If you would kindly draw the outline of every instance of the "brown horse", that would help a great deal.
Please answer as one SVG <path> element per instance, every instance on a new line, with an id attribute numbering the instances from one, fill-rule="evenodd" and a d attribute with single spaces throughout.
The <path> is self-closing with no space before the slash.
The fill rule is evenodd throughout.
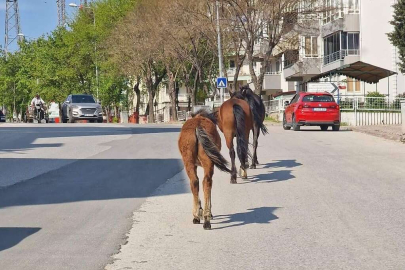
<path id="1" fill-rule="evenodd" d="M 253 116 L 253 150 L 252 163 L 250 167 L 252 169 L 256 169 L 256 165 L 260 164 L 258 163 L 257 155 L 258 139 L 261 131 L 264 135 L 268 134 L 268 130 L 264 124 L 265 114 L 265 107 L 263 102 L 261 98 L 256 94 L 247 86 L 242 86 L 239 92 L 233 93 L 233 97 L 245 100 L 249 105 L 251 112 Z"/>
<path id="2" fill-rule="evenodd" d="M 212 217 L 211 206 L 211 200 L 212 178 L 214 171 L 214 165 L 220 170 L 231 173 L 227 167 L 228 163 L 220 153 L 221 145 L 221 140 L 216 127 L 216 121 L 214 116 L 203 111 L 198 111 L 192 118 L 186 121 L 182 128 L 179 138 L 178 144 L 185 168 L 190 181 L 190 185 L 194 200 L 193 211 L 193 224 L 199 224 L 203 215 L 204 218 L 203 229 L 211 229 L 210 221 Z M 197 174 L 197 166 L 203 167 L 204 171 L 203 189 L 205 202 L 204 211 L 202 209 L 199 197 L 199 180 Z"/>
<path id="3" fill-rule="evenodd" d="M 236 137 L 237 147 L 237 154 L 241 164 L 240 169 L 240 174 L 243 179 L 247 179 L 247 168 L 248 156 L 250 156 L 248 145 L 249 139 L 249 134 L 253 127 L 253 117 L 248 103 L 244 100 L 235 98 L 231 98 L 223 103 L 217 114 L 218 125 L 220 129 L 224 134 L 231 159 L 232 166 L 231 171 L 231 183 L 236 183 L 237 174 L 235 164 L 235 152 L 233 142 L 234 137 Z"/>

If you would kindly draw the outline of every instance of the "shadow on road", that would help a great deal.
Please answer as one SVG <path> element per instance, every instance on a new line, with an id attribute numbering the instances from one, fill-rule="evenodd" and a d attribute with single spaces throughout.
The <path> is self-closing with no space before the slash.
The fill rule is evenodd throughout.
<path id="1" fill-rule="evenodd" d="M 1 128 L 0 139 L 0 152 L 13 152 L 30 149 L 46 147 L 59 147 L 64 145 L 60 143 L 48 144 L 32 144 L 36 139 L 43 138 L 79 137 L 105 136 L 110 135 L 141 134 L 164 133 L 180 132 L 180 128 L 176 127 L 149 126 L 121 127 L 92 126 L 88 125 L 84 127 L 76 126 L 77 125 L 59 127 L 51 126 L 44 126 L 38 127 L 34 126 L 20 127 L 9 127 Z"/>
<path id="2" fill-rule="evenodd" d="M 260 183 L 258 182 L 264 183 L 268 183 L 284 181 L 293 179 L 296 177 L 295 176 L 291 174 L 292 170 L 279 170 L 281 171 L 268 172 L 270 173 L 254 175 L 245 181 L 244 183 Z"/>
<path id="3" fill-rule="evenodd" d="M 14 227 L 0 227 L 0 252 L 10 248 L 16 245 L 26 238 L 33 234 L 34 234 L 40 230 L 42 228 L 34 228 Z"/>
<path id="4" fill-rule="evenodd" d="M 296 178 L 292 174 L 292 170 L 285 170 L 271 171 L 267 173 L 260 174 L 254 175 L 255 170 L 249 170 L 247 174 L 251 173 L 253 175 L 249 175 L 247 179 L 239 184 L 260 183 L 268 183 L 284 181 L 290 180 Z M 263 165 L 262 168 L 266 169 L 267 168 L 294 168 L 303 165 L 295 160 L 277 160 L 274 162 L 268 163 Z"/>
<path id="5" fill-rule="evenodd" d="M 259 208 L 248 209 L 247 212 L 231 214 L 227 215 L 222 215 L 214 216 L 214 219 L 212 220 L 212 224 L 218 224 L 216 225 L 226 224 L 225 226 L 212 228 L 215 230 L 228 228 L 242 226 L 252 224 L 267 224 L 274 220 L 278 219 L 277 215 L 273 214 L 275 210 L 279 209 L 279 207 L 257 207 Z"/>
<path id="6" fill-rule="evenodd" d="M 297 167 L 302 165 L 303 164 L 299 163 L 295 160 L 277 160 L 274 162 L 265 164 L 263 167 L 264 168 L 292 168 Z"/>
<path id="7" fill-rule="evenodd" d="M 154 190 L 171 177 L 182 170 L 183 166 L 181 159 L 88 159 L 72 161 L 63 160 L 69 164 L 60 168 L 38 176 L 27 181 L 18 183 L 12 186 L 0 189 L 0 209 L 15 206 L 33 205 L 54 204 L 84 201 L 101 200 L 109 200 L 127 198 L 144 198 L 150 196 Z M 9 159 L 13 163 L 16 168 L 30 164 L 31 159 Z M 190 192 L 185 189 L 183 190 L 175 190 L 176 194 Z M 49 159 L 33 159 L 37 162 L 49 162 Z M 2 162 L 7 162 L 7 159 L 2 159 Z"/>

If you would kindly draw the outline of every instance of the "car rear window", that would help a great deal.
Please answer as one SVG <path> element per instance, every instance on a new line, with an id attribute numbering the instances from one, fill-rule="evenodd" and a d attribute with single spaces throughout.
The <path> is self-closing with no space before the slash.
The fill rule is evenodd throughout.
<path id="1" fill-rule="evenodd" d="M 334 98 L 330 95 L 307 95 L 303 97 L 303 101 L 306 102 L 334 102 Z"/>
<path id="2" fill-rule="evenodd" d="M 92 96 L 82 95 L 74 95 L 76 96 L 72 96 L 72 103 L 95 103 L 95 102 Z"/>

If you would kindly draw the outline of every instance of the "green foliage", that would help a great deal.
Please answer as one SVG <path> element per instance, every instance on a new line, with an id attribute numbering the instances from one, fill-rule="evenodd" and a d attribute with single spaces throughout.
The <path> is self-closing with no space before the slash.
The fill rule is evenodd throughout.
<path id="1" fill-rule="evenodd" d="M 367 97 L 371 99 L 367 99 L 366 102 L 365 106 L 369 109 L 382 109 L 387 108 L 387 103 L 385 99 L 384 100 L 385 95 L 378 92 L 368 92 L 366 96 Z"/>
<path id="2" fill-rule="evenodd" d="M 399 57 L 400 61 L 399 65 L 402 73 L 405 73 L 405 0 L 398 0 L 396 4 L 393 5 L 394 9 L 394 13 L 393 20 L 389 23 L 394 26 L 394 31 L 388 34 L 388 36 L 393 45 L 397 47 L 399 51 Z"/>
<path id="3" fill-rule="evenodd" d="M 9 112 L 15 107 L 18 112 L 20 107 L 24 110 L 36 93 L 40 93 L 45 102 L 54 101 L 61 103 L 70 93 L 83 93 L 96 95 L 97 90 L 96 75 L 96 64 L 99 72 L 99 97 L 103 106 L 108 107 L 119 106 L 125 97 L 123 93 L 127 91 L 128 79 L 118 74 L 115 66 L 111 64 L 106 51 L 105 41 L 115 26 L 136 4 L 137 0 L 100 0 L 79 11 L 75 20 L 70 24 L 69 29 L 61 28 L 56 29 L 50 34 L 31 41 L 20 42 L 20 50 L 6 55 L 0 50 L 0 104 L 5 104 Z"/>

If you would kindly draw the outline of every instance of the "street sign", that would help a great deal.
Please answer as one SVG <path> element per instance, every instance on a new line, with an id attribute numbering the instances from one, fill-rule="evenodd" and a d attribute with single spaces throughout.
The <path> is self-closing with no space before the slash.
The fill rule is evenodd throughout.
<path id="1" fill-rule="evenodd" d="M 219 77 L 218 79 L 217 77 L 217 88 L 227 88 L 227 78 L 223 77 Z"/>
<path id="2" fill-rule="evenodd" d="M 328 92 L 334 94 L 339 89 L 335 83 L 327 82 L 318 82 L 316 83 L 308 83 L 307 86 L 307 92 Z"/>

